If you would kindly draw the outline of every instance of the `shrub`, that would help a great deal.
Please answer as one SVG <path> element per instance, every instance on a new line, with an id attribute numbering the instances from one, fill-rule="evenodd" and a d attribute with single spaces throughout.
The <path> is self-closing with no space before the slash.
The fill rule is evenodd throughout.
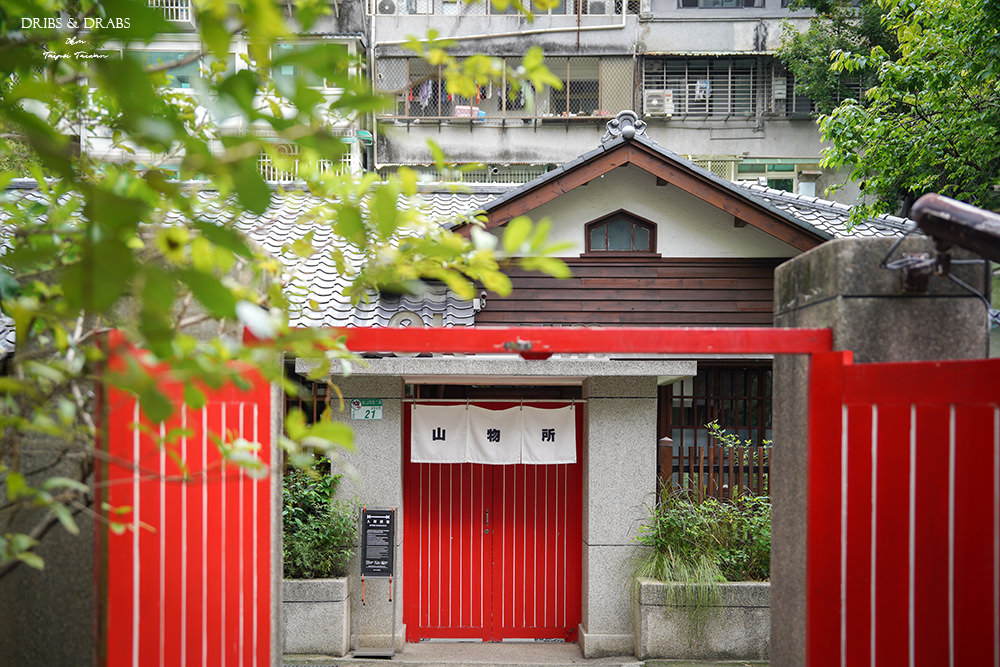
<path id="1" fill-rule="evenodd" d="M 286 474 L 283 484 L 283 564 L 285 577 L 295 579 L 338 577 L 346 575 L 348 565 L 357 545 L 357 514 L 355 505 L 334 500 L 340 478 L 319 467 L 309 469 L 292 469 Z"/>
<path id="2" fill-rule="evenodd" d="M 650 516 L 640 527 L 637 542 L 651 548 L 651 552 L 640 565 L 638 575 L 660 580 L 693 583 L 709 583 L 713 581 L 765 580 L 769 578 L 771 519 L 771 501 L 765 496 L 742 495 L 732 500 L 721 501 L 711 498 L 699 503 L 686 495 L 665 490 L 658 504 L 651 509 Z"/>

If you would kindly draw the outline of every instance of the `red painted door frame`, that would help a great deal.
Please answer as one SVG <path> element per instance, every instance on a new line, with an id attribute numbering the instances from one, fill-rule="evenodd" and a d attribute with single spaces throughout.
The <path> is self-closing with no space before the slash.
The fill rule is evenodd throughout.
<path id="1" fill-rule="evenodd" d="M 389 350 L 406 353 L 517 353 L 529 360 L 545 360 L 553 354 L 602 353 L 787 353 L 810 354 L 828 352 L 832 347 L 832 333 L 828 330 L 761 328 L 719 329 L 711 328 L 678 329 L 656 328 L 553 328 L 543 327 L 479 328 L 358 328 L 337 330 L 354 352 L 373 352 Z M 404 542 L 404 565 L 408 573 L 404 580 L 411 593 L 404 597 L 404 612 L 410 641 L 431 637 L 455 637 L 480 638 L 486 641 L 535 636 L 525 628 L 505 627 L 506 618 L 499 624 L 481 616 L 480 626 L 428 627 L 446 606 L 451 614 L 453 606 L 470 601 L 462 598 L 464 589 L 448 591 L 449 599 L 428 601 L 420 588 L 430 574 L 419 569 L 433 567 L 428 557 L 422 560 L 411 536 L 419 533 L 413 512 L 404 512 L 405 534 L 411 537 Z M 409 463 L 407 413 L 404 417 L 404 505 L 416 507 L 414 479 L 426 472 L 429 484 L 441 484 L 442 475 L 452 476 L 463 466 L 421 466 Z M 503 583 L 496 577 L 491 587 L 486 587 L 480 601 L 486 610 L 499 600 L 501 616 L 505 616 Z M 482 562 L 483 577 L 505 569 L 488 561 L 493 551 L 494 535 L 490 535 L 475 554 Z M 505 482 L 501 470 L 490 474 L 479 471 L 484 480 L 483 489 L 491 492 Z M 438 550 L 452 562 L 460 551 L 449 538 L 450 549 Z M 566 586 L 579 606 L 580 597 L 579 581 Z M 464 521 L 478 531 L 483 530 L 482 520 L 465 517 Z M 574 641 L 576 624 L 565 621 L 572 631 L 564 637 Z M 474 475 L 476 466 L 465 464 L 468 469 L 458 475 Z M 542 638 L 552 635 L 550 630 L 536 634 Z"/>

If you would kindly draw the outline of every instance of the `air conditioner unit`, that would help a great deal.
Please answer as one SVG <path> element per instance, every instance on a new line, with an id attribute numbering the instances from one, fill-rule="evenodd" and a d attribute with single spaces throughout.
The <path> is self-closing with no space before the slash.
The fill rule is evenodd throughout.
<path id="1" fill-rule="evenodd" d="M 378 13 L 385 15 L 387 14 L 391 15 L 396 13 L 396 4 L 391 0 L 379 0 L 377 7 Z"/>
<path id="2" fill-rule="evenodd" d="M 587 13 L 591 15 L 602 15 L 607 14 L 607 0 L 588 0 Z"/>
<path id="3" fill-rule="evenodd" d="M 657 116 L 670 117 L 674 114 L 673 90 L 645 90 L 643 99 L 644 101 L 643 107 L 645 116 Z"/>

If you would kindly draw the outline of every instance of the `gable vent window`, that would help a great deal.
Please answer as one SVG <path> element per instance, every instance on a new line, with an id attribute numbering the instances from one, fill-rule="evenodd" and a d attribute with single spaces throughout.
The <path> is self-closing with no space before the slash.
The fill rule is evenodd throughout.
<path id="1" fill-rule="evenodd" d="M 618 212 L 590 223 L 586 227 L 587 238 L 586 249 L 588 253 L 606 253 L 610 252 L 637 253 L 653 253 L 655 246 L 655 225 L 651 222 L 639 219 L 634 216 L 622 212 Z"/>

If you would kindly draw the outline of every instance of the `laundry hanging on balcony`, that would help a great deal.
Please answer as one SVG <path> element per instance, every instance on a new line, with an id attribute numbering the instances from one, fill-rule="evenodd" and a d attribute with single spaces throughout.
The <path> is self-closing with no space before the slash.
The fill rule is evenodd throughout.
<path id="1" fill-rule="evenodd" d="M 466 462 L 486 464 L 551 464 L 576 463 L 576 430 L 575 405 L 556 408 L 540 408 L 529 406 L 518 406 L 502 409 L 492 409 L 471 405 L 435 405 L 413 404 L 411 415 L 411 461 L 415 463 L 457 463 Z"/>

